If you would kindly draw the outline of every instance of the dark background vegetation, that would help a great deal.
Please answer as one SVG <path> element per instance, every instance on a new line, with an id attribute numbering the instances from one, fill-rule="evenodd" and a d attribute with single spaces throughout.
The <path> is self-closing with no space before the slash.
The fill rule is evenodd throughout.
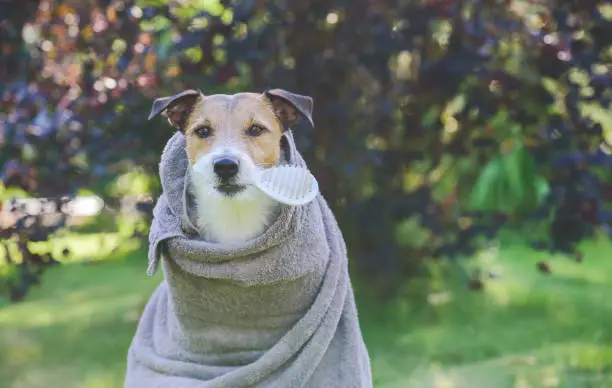
<path id="1" fill-rule="evenodd" d="M 551 273 L 548 255 L 559 253 L 579 263 L 590 257 L 577 249 L 579 242 L 607 239 L 612 230 L 612 112 L 612 2 L 588 0 L 297 0 L 291 1 L 135 0 L 0 0 L 0 194 L 4 217 L 0 248 L 4 247 L 4 270 L 0 271 L 0 297 L 23 301 L 32 285 L 45 281 L 42 271 L 80 253 L 52 243 L 70 230 L 79 232 L 123 230 L 117 246 L 129 238 L 144 239 L 152 201 L 140 201 L 134 209 L 144 214 L 144 222 L 127 222 L 120 208 L 121 198 L 159 194 L 156 172 L 160 151 L 172 132 L 163 120 L 146 121 L 152 99 L 196 87 L 206 94 L 257 91 L 278 87 L 314 97 L 314 129 L 304 123 L 293 129 L 300 147 L 337 217 L 350 247 L 354 273 L 376 299 L 397 297 L 406 280 L 432 276 L 432 263 L 461 263 L 494 245 L 501 233 L 511 233 L 513 244 L 520 244 L 534 272 Z M 107 202 L 101 215 L 78 228 L 61 210 L 69 198 L 94 193 Z M 459 277 L 473 289 L 482 290 L 497 274 L 481 266 L 459 264 Z M 48 215 L 29 215 L 13 203 L 12 197 L 47 197 Z"/>

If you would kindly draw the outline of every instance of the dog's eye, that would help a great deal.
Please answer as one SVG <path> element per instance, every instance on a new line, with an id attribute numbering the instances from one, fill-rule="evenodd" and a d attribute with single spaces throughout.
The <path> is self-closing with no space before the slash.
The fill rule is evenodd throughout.
<path id="1" fill-rule="evenodd" d="M 198 127 L 198 128 L 194 130 L 194 134 L 199 137 L 202 138 L 208 138 L 211 134 L 212 131 L 211 131 L 210 127 L 204 126 L 202 127 Z"/>
<path id="2" fill-rule="evenodd" d="M 256 137 L 260 135 L 266 131 L 266 130 L 267 129 L 262 126 L 255 124 L 254 123 L 247 131 L 247 133 L 249 136 Z"/>

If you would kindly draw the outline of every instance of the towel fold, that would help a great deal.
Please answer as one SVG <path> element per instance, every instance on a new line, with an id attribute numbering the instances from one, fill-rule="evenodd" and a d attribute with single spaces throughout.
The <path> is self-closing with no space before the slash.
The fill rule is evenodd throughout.
<path id="1" fill-rule="evenodd" d="M 262 235 L 239 246 L 226 246 L 201 240 L 194 226 L 192 199 L 188 187 L 190 183 L 184 136 L 179 131 L 168 142 L 161 157 L 160 172 L 163 193 L 156 205 L 149 240 L 149 274 L 153 274 L 161 263 L 165 278 L 153 294 L 144 311 L 129 350 L 124 388 L 241 387 L 373 387 L 370 360 L 362 337 L 348 271 L 346 246 L 336 221 L 325 200 L 320 195 L 308 205 L 296 207 L 282 206 L 278 216 Z M 304 166 L 304 161 L 296 150 L 291 131 L 284 134 L 285 162 Z"/>

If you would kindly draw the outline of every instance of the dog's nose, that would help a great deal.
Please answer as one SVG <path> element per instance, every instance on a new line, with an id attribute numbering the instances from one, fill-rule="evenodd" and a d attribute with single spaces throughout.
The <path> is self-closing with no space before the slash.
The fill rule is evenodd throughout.
<path id="1" fill-rule="evenodd" d="M 239 168 L 237 160 L 228 157 L 224 157 L 214 161 L 214 165 L 213 167 L 214 171 L 220 178 L 224 179 L 228 179 L 234 177 L 238 172 Z"/>

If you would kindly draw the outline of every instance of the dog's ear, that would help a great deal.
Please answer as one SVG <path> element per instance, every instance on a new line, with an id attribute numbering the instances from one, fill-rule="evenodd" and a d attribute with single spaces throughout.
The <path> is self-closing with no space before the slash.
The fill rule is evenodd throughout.
<path id="1" fill-rule="evenodd" d="M 310 96 L 305 96 L 293 93 L 280 89 L 274 89 L 264 92 L 265 96 L 270 100 L 275 113 L 285 128 L 286 130 L 297 121 L 300 115 L 306 118 L 311 125 L 314 126 L 312 117 L 313 107 L 313 100 Z"/>
<path id="2" fill-rule="evenodd" d="M 181 131 L 183 131 L 188 118 L 192 111 L 194 106 L 201 94 L 201 91 L 191 90 L 187 90 L 172 96 L 159 98 L 154 101 L 152 107 L 150 114 L 148 118 L 149 120 L 161 114 L 167 117 L 170 124 Z"/>

